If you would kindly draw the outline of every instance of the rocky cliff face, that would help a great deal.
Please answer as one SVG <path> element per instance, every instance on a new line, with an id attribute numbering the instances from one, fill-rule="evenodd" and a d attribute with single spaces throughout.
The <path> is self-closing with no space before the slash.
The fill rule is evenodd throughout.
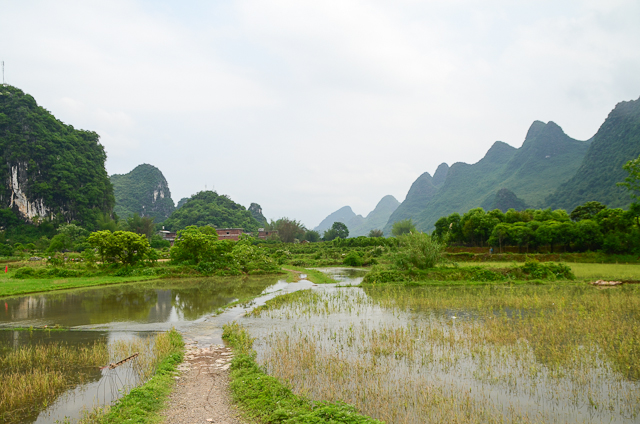
<path id="1" fill-rule="evenodd" d="M 33 222 L 48 219 L 64 222 L 76 221 L 83 225 L 92 227 L 100 214 L 111 213 L 114 203 L 113 192 L 104 167 L 106 155 L 96 133 L 78 130 L 59 121 L 45 109 L 37 105 L 33 97 L 12 86 L 0 86 L 0 181 L 5 181 L 0 187 L 0 207 L 11 210 L 24 221 Z"/>
<path id="2" fill-rule="evenodd" d="M 110 177 L 114 190 L 116 201 L 115 211 L 120 218 L 126 218 L 136 213 L 142 216 L 153 217 L 156 223 L 162 222 L 169 217 L 175 208 L 166 179 L 159 169 L 149 164 L 141 164 L 126 174 L 115 174 Z"/>

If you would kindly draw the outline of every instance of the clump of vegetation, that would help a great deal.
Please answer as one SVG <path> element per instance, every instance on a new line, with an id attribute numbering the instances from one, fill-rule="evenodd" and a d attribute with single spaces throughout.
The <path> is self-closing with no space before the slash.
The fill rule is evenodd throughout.
<path id="1" fill-rule="evenodd" d="M 322 423 L 383 424 L 379 421 L 359 414 L 355 407 L 341 402 L 314 402 L 302 396 L 294 394 L 290 389 L 275 378 L 264 373 L 255 360 L 256 354 L 252 347 L 254 339 L 248 334 L 247 329 L 233 322 L 224 326 L 223 333 L 223 338 L 233 349 L 235 354 L 231 367 L 231 389 L 234 400 L 240 404 L 247 416 L 265 423 Z"/>
<path id="2" fill-rule="evenodd" d="M 444 246 L 428 234 L 419 232 L 410 232 L 405 234 L 397 236 L 399 243 L 398 250 L 394 258 L 397 267 L 405 270 L 416 269 L 422 270 L 434 267 L 442 261 L 443 256 Z"/>
<path id="3" fill-rule="evenodd" d="M 43 409 L 70 387 L 83 382 L 88 378 L 87 367 L 96 367 L 106 364 L 109 358 L 108 348 L 106 342 L 102 341 L 87 346 L 73 347 L 62 344 L 51 344 L 23 346 L 4 352 L 0 359 L 0 378 L 2 382 L 0 386 L 0 418 L 2 422 L 20 422 L 25 418 Z"/>

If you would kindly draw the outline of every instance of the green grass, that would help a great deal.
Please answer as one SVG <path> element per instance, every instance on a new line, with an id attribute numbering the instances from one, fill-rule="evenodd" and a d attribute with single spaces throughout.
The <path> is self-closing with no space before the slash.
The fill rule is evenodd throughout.
<path id="1" fill-rule="evenodd" d="M 12 273 L 8 273 L 0 277 L 0 297 L 51 291 L 95 286 L 116 284 L 152 280 L 159 278 L 156 276 L 129 276 L 125 277 L 109 276 L 68 278 L 50 279 L 29 279 L 23 280 L 10 278 Z"/>
<path id="2" fill-rule="evenodd" d="M 327 276 L 327 275 L 320 271 L 313 269 L 296 266 L 290 265 L 285 265 L 284 268 L 297 271 L 307 275 L 306 279 L 316 284 L 333 284 L 337 283 L 337 281 Z M 286 281 L 290 282 L 289 277 Z M 293 272 L 289 274 L 294 274 Z"/>
<path id="3" fill-rule="evenodd" d="M 174 377 L 177 372 L 177 365 L 182 362 L 184 354 L 184 343 L 182 337 L 174 328 L 166 333 L 170 347 L 159 364 L 153 377 L 144 384 L 132 390 L 107 411 L 93 411 L 80 422 L 87 424 L 143 423 L 156 423 L 162 421 L 160 413 L 165 406 L 167 399 L 173 388 L 175 381 Z"/>
<path id="4" fill-rule="evenodd" d="M 571 269 L 578 280 L 596 280 L 600 279 L 611 280 L 631 280 L 640 281 L 640 264 L 623 264 L 601 263 L 566 263 Z M 489 268 L 503 268 L 505 263 L 493 262 L 478 263 L 476 262 L 464 262 L 459 264 L 460 267 L 475 267 L 479 266 Z M 522 266 L 525 262 L 514 262 L 510 264 L 516 266 Z"/>
<path id="5" fill-rule="evenodd" d="M 275 378 L 264 373 L 255 360 L 256 354 L 252 347 L 254 340 L 243 327 L 233 322 L 224 326 L 223 337 L 234 350 L 235 356 L 231 364 L 231 389 L 234 400 L 240 404 L 246 416 L 250 419 L 256 419 L 262 424 L 277 423 L 298 423 L 318 424 L 325 423 L 374 424 L 382 422 L 359 414 L 353 406 L 340 402 L 315 402 L 295 394 L 290 389 Z"/>

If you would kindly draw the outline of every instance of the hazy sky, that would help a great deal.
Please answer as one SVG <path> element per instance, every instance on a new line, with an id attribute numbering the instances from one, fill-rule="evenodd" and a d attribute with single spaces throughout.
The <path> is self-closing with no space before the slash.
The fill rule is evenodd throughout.
<path id="1" fill-rule="evenodd" d="M 289 216 L 312 228 L 337 208 L 350 204 L 356 213 L 367 215 L 384 195 L 391 194 L 402 202 L 412 182 L 424 171 L 433 172 L 440 162 L 477 162 L 497 139 L 519 148 L 533 120 L 557 122 L 571 138 L 590 139 L 617 102 L 640 98 L 640 2 L 636 0 L 564 1 L 560 0 L 404 1 L 117 1 L 0 1 L 0 59 L 5 61 L 5 81 L 24 90 L 65 123 L 99 133 L 108 155 L 107 173 L 127 173 L 140 163 L 150 163 L 163 170 L 175 201 L 211 187 L 247 207 L 252 201 L 261 204 L 268 219 Z"/>

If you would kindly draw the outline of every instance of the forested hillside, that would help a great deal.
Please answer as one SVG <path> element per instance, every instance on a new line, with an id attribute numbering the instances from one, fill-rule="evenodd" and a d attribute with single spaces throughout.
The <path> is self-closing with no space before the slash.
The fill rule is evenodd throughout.
<path id="1" fill-rule="evenodd" d="M 425 193 L 421 197 L 408 195 L 405 201 L 390 219 L 386 227 L 387 233 L 395 221 L 411 217 L 419 230 L 431 230 L 435 222 L 441 217 L 456 212 L 463 213 L 473 208 L 495 203 L 496 197 L 505 196 L 508 192 L 497 193 L 505 188 L 515 196 L 512 200 L 522 206 L 545 207 L 545 198 L 556 190 L 561 183 L 566 181 L 575 173 L 583 159 L 589 146 L 588 142 L 574 140 L 567 136 L 558 125 L 552 122 L 545 124 L 536 120 L 531 126 L 522 146 L 517 149 L 503 142 L 496 142 L 482 159 L 475 164 L 457 163 L 450 167 L 443 185 L 439 188 L 428 185 L 428 179 L 421 175 L 421 190 Z M 406 212 L 403 216 L 398 212 Z M 430 196 L 428 201 L 423 200 Z"/>
<path id="2" fill-rule="evenodd" d="M 598 201 L 612 207 L 625 207 L 630 204 L 631 200 L 626 189 L 615 184 L 622 181 L 629 175 L 621 168 L 626 162 L 640 156 L 640 99 L 633 101 L 619 103 L 609 115 L 594 137 L 592 142 L 581 165 L 573 177 L 559 187 L 556 192 L 547 199 L 547 204 L 554 208 L 562 208 L 571 210 L 580 204 L 590 201 Z"/>
<path id="3" fill-rule="evenodd" d="M 243 206 L 234 202 L 227 195 L 219 195 L 215 192 L 211 191 L 201 191 L 187 200 L 182 207 L 176 209 L 164 223 L 165 228 L 172 231 L 176 231 L 184 228 L 190 225 L 202 226 L 211 225 L 217 228 L 242 228 L 246 231 L 256 231 L 261 226 L 252 215 L 252 213 Z"/>
<path id="4" fill-rule="evenodd" d="M 175 208 L 166 179 L 159 169 L 149 164 L 141 164 L 126 174 L 115 174 L 109 177 L 113 186 L 116 203 L 114 210 L 119 217 L 125 219 L 136 213 L 143 217 L 153 217 L 155 223 L 161 223 L 169 217 Z"/>
<path id="5" fill-rule="evenodd" d="M 12 86 L 0 86 L 0 180 L 0 206 L 6 210 L 2 213 L 3 221 L 9 220 L 12 213 L 28 222 L 40 222 L 45 217 L 57 222 L 76 222 L 95 229 L 99 218 L 112 212 L 114 201 L 113 190 L 105 169 L 106 154 L 95 132 L 79 130 L 58 120 L 47 110 L 37 105 L 33 97 Z M 0 226 L 6 226 L 8 222 L 2 222 Z"/>

